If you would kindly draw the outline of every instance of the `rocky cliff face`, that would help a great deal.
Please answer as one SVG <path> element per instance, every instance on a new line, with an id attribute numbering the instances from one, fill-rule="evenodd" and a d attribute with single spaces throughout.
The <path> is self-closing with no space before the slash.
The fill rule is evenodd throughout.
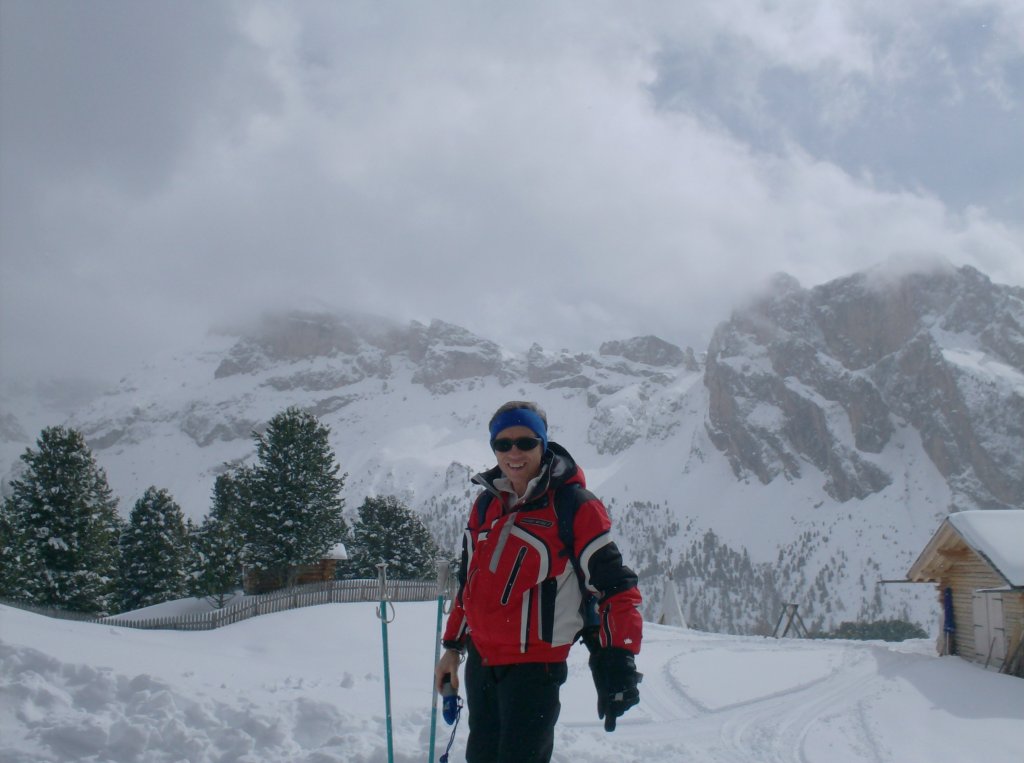
<path id="1" fill-rule="evenodd" d="M 201 449 L 217 443 L 246 443 L 270 411 L 295 403 L 320 417 L 336 418 L 356 403 L 367 404 L 400 388 L 421 388 L 436 398 L 462 394 L 487 386 L 502 388 L 526 384 L 536 392 L 496 392 L 491 405 L 502 396 L 521 397 L 547 391 L 578 399 L 594 412 L 586 432 L 599 453 L 620 453 L 644 437 L 664 437 L 677 424 L 665 416 L 674 409 L 672 403 L 649 404 L 652 399 L 664 397 L 680 373 L 695 373 L 699 370 L 692 348 L 682 349 L 651 335 L 605 343 L 598 354 L 546 350 L 537 343 L 521 354 L 503 351 L 496 343 L 438 319 L 427 325 L 414 321 L 404 325 L 373 316 L 294 312 L 265 316 L 255 325 L 222 336 L 222 348 L 201 353 L 192 380 L 169 392 L 153 378 L 136 378 L 72 418 L 95 449 L 110 450 L 144 442 L 158 429 L 174 428 Z M 18 419 L 10 414 L 0 420 L 0 434 L 17 429 Z M 166 371 L 151 370 L 166 380 Z M 196 364 L 196 357 L 182 362 Z"/>
<path id="2" fill-rule="evenodd" d="M 799 480 L 808 461 L 826 475 L 825 491 L 842 502 L 876 493 L 892 482 L 892 468 L 882 456 L 897 427 L 910 426 L 917 430 L 926 452 L 953 489 L 959 508 L 1019 506 L 1024 502 L 1024 463 L 1020 460 L 1024 415 L 1024 290 L 996 285 L 973 268 L 939 267 L 926 272 L 892 276 L 879 272 L 859 274 L 807 290 L 787 276 L 778 277 L 765 297 L 734 315 L 716 330 L 709 348 L 704 381 L 711 395 L 706 426 L 713 443 L 726 454 L 737 476 L 752 473 L 765 484 L 780 476 Z"/>
<path id="3" fill-rule="evenodd" d="M 604 396 L 617 392 L 639 378 L 666 383 L 677 369 L 699 370 L 692 348 L 682 349 L 659 338 L 648 336 L 602 343 L 598 355 L 563 350 L 551 353 L 536 343 L 522 356 L 503 353 L 499 346 L 460 327 L 437 320 L 427 326 L 415 321 L 405 327 L 375 318 L 294 312 L 263 317 L 257 326 L 243 333 L 227 352 L 213 373 L 216 379 L 273 372 L 262 383 L 278 390 L 330 391 L 369 379 L 387 380 L 396 377 L 395 364 L 405 363 L 413 367 L 411 381 L 441 395 L 455 390 L 466 380 L 493 378 L 507 385 L 520 379 L 549 389 L 593 389 L 592 407 Z"/>

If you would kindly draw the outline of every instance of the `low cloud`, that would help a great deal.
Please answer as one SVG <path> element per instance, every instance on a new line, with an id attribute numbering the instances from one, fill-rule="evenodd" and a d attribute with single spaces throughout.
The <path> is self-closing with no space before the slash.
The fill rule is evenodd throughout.
<path id="1" fill-rule="evenodd" d="M 834 135 L 870 135 L 847 126 L 885 100 L 894 85 L 876 63 L 877 50 L 900 55 L 884 15 L 786 6 L 771 14 L 707 4 L 688 15 L 649 7 L 636 14 L 616 6 L 529 4 L 512 9 L 313 4 L 168 4 L 162 17 L 71 29 L 65 3 L 4 3 L 3 114 L 16 109 L 15 131 L 0 133 L 3 203 L 0 365 L 6 375 L 117 375 L 163 348 L 194 342 L 214 323 L 266 308 L 355 309 L 406 319 L 442 318 L 508 345 L 594 348 L 602 341 L 645 332 L 696 345 L 745 293 L 779 270 L 810 286 L 901 254 L 926 253 L 977 266 L 999 281 L 1024 284 L 1024 225 L 978 192 L 978 203 L 958 204 L 934 175 L 896 167 L 897 177 L 879 178 L 870 161 L 855 161 Z M 984 56 L 1002 89 L 968 80 L 970 93 L 1016 93 L 1006 35 L 989 35 Z M 816 107 L 798 120 L 788 119 L 765 84 L 769 72 L 788 72 Z M 77 88 L 91 88 L 98 111 L 62 100 Z M 745 40 L 753 52 L 734 66 L 722 54 Z M 987 19 L 1012 19 L 999 4 L 977 5 Z M 835 82 L 855 82 L 862 94 L 827 93 Z M 110 1 L 94 13 L 118 15 L 127 5 Z M 946 33 L 958 31 L 954 14 L 943 4 Z M 7 44 L 14 38 L 34 40 L 34 50 Z"/>

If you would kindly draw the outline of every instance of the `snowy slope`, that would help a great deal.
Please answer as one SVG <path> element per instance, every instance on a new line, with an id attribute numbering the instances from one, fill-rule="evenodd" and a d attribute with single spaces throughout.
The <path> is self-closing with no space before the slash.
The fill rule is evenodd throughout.
<path id="1" fill-rule="evenodd" d="M 375 763 L 387 760 L 381 628 L 372 604 L 323 605 L 260 617 L 210 632 L 145 631 L 52 620 L 0 606 L 0 759 L 10 763 L 57 761 L 219 761 L 285 761 Z M 648 624 L 638 667 L 644 674 L 641 705 L 629 711 L 612 735 L 604 732 L 594 710 L 594 695 L 582 647 L 573 652 L 553 761 L 603 763 L 697 760 L 707 763 L 859 763 L 866 760 L 911 763 L 956 760 L 1016 763 L 1024 758 L 1024 681 L 983 670 L 954 657 L 936 658 L 927 640 L 902 643 L 782 640 L 718 635 Z M 427 761 L 436 604 L 398 603 L 389 631 L 395 760 L 404 763 Z M 451 761 L 462 761 L 467 725 L 459 725 Z M 437 755 L 443 750 L 447 729 L 439 719 Z"/>

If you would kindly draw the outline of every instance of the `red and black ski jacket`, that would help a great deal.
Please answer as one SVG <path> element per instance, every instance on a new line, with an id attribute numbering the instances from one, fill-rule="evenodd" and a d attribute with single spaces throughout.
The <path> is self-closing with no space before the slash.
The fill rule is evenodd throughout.
<path id="1" fill-rule="evenodd" d="M 615 646 L 638 654 L 642 636 L 641 598 L 635 573 L 623 564 L 621 555 L 610 535 L 611 523 L 604 505 L 586 489 L 584 475 L 567 451 L 556 443 L 550 442 L 535 489 L 513 508 L 506 505 L 510 497 L 496 488 L 493 482 L 502 476 L 497 466 L 472 478 L 487 491 L 476 499 L 464 534 L 458 591 L 441 641 L 445 647 L 463 649 L 467 634 L 487 665 L 529 662 L 563 662 L 583 624 L 581 586 L 598 598 L 600 646 Z M 555 497 L 559 488 L 580 490 L 571 536 L 582 579 L 578 578 L 556 522 Z"/>

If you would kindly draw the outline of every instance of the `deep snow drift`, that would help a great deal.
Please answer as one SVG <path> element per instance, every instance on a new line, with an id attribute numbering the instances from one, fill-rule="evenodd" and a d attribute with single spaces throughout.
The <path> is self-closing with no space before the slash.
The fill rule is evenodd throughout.
<path id="1" fill-rule="evenodd" d="M 208 632 L 147 631 L 50 619 L 0 606 L 0 758 L 7 763 L 34 761 L 286 761 L 368 763 L 387 760 L 381 628 L 373 603 L 324 605 L 269 615 Z M 1024 681 L 990 672 L 953 657 L 936 658 L 930 641 L 880 642 L 780 640 L 704 633 L 648 624 L 638 666 L 644 674 L 640 704 L 621 719 L 617 731 L 607 735 L 596 716 L 594 694 L 582 646 L 573 651 L 553 757 L 556 763 L 654 761 L 846 763 L 856 761 L 928 763 L 938 760 L 984 760 L 988 763 L 1018 763 L 1024 759 Z M 395 619 L 389 626 L 395 761 L 406 763 L 427 761 L 436 603 L 395 603 Z M 466 722 L 460 725 L 450 761 L 463 761 Z M 436 758 L 449 734 L 439 716 Z M 183 602 L 163 606 L 181 610 Z"/>

